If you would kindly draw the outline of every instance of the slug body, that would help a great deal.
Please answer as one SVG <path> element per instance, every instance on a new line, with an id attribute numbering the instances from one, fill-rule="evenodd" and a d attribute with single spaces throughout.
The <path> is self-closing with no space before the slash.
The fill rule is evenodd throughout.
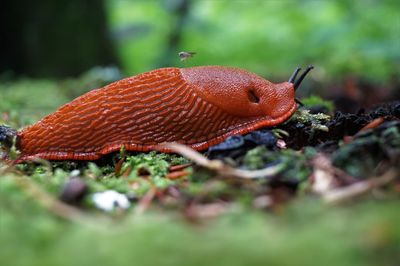
<path id="1" fill-rule="evenodd" d="M 246 133 L 263 127 L 277 125 L 288 119 L 296 109 L 294 84 L 290 82 L 274 84 L 250 72 L 235 68 L 214 66 L 187 68 L 162 68 L 117 81 L 102 88 L 93 90 L 68 103 L 35 124 L 17 132 L 17 145 L 21 153 L 17 161 L 30 160 L 36 158 L 55 160 L 95 160 L 106 154 L 119 150 L 123 146 L 130 151 L 144 151 L 157 150 L 165 152 L 170 151 L 157 145 L 166 142 L 178 142 L 189 146 L 197 150 L 203 150 L 224 140 L 229 136 Z"/>

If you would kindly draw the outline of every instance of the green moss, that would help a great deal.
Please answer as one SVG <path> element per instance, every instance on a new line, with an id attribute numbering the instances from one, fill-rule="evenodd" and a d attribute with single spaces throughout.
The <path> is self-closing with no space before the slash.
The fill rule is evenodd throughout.
<path id="1" fill-rule="evenodd" d="M 311 110 L 303 109 L 299 109 L 299 110 L 295 112 L 291 119 L 305 124 L 308 123 L 315 124 L 317 125 L 321 123 L 322 122 L 328 121 L 332 118 L 330 116 L 322 113 L 315 114 L 311 114 L 310 111 Z"/>
<path id="2" fill-rule="evenodd" d="M 123 164 L 121 172 L 125 172 L 129 168 L 133 169 L 132 170 L 128 178 L 136 178 L 139 176 L 137 171 L 148 172 L 154 179 L 158 179 L 164 177 L 168 173 L 168 169 L 171 165 L 187 163 L 188 161 L 181 157 L 174 155 L 170 155 L 161 153 L 153 152 L 148 153 L 143 153 L 136 155 L 127 157 L 126 162 Z"/>
<path id="3" fill-rule="evenodd" d="M 400 128 L 392 126 L 382 131 L 376 130 L 370 130 L 358 137 L 350 143 L 342 146 L 332 154 L 332 161 L 334 165 L 344 170 L 354 177 L 363 178 L 367 178 L 373 174 L 377 164 L 383 159 L 396 160 L 400 154 L 399 155 L 400 145 Z M 364 155 L 368 153 L 368 157 Z"/>
<path id="4" fill-rule="evenodd" d="M 312 95 L 305 98 L 301 99 L 301 101 L 304 105 L 306 107 L 320 106 L 324 107 L 329 111 L 327 112 L 332 113 L 334 110 L 334 105 L 332 101 L 329 101 L 322 98 L 316 95 Z"/>
<path id="5" fill-rule="evenodd" d="M 247 152 L 245 156 L 243 161 L 245 166 L 252 170 L 264 168 L 270 165 L 279 164 L 284 164 L 284 169 L 280 174 L 283 179 L 304 181 L 310 174 L 311 170 L 307 163 L 307 159 L 308 159 L 315 155 L 315 149 L 309 148 L 305 154 L 293 150 L 287 149 L 288 150 L 271 151 L 261 145 Z"/>
<path id="6" fill-rule="evenodd" d="M 295 112 L 295 114 L 291 117 L 290 121 L 296 121 L 303 124 L 310 124 L 311 126 L 311 130 L 314 131 L 321 131 L 328 132 L 329 130 L 327 126 L 323 124 L 331 119 L 331 117 L 330 116 L 322 113 L 312 114 L 311 115 L 310 110 L 304 109 L 300 109 Z"/>
<path id="7" fill-rule="evenodd" d="M 123 219 L 114 218 L 111 222 L 94 216 L 82 224 L 61 220 L 39 205 L 16 184 L 14 174 L 0 177 L 0 207 L 1 211 L 0 228 L 0 241 L 5 244 L 0 250 L 0 265 L 69 265 L 96 265 L 111 264 L 117 266 L 135 262 L 141 265 L 245 265 L 340 265 L 395 265 L 400 259 L 398 249 L 400 245 L 400 230 L 397 222 L 400 218 L 398 210 L 398 200 L 388 198 L 383 201 L 370 200 L 340 208 L 326 208 L 313 198 L 300 198 L 278 213 L 262 213 L 236 207 L 231 212 L 205 224 L 197 224 L 189 223 L 179 217 L 168 215 L 164 212 L 148 212 L 140 216 L 129 214 Z"/>

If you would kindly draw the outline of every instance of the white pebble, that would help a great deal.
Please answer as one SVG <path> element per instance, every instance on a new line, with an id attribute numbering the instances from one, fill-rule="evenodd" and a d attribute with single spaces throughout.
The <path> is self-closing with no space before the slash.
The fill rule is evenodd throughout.
<path id="1" fill-rule="evenodd" d="M 70 173 L 70 177 L 78 177 L 80 174 L 80 170 L 76 169 L 74 171 L 73 169 Z"/>
<path id="2" fill-rule="evenodd" d="M 130 203 L 127 197 L 123 194 L 117 192 L 113 190 L 109 190 L 102 192 L 94 193 L 92 197 L 93 201 L 97 208 L 110 212 L 117 208 L 126 209 L 130 207 Z"/>

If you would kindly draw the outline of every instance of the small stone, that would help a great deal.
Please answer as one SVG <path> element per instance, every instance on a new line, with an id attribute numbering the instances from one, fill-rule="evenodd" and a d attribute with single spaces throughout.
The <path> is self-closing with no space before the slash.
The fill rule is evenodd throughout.
<path id="1" fill-rule="evenodd" d="M 267 147 L 273 147 L 276 145 L 277 141 L 277 139 L 274 134 L 270 131 L 264 131 L 260 130 L 258 131 L 254 131 L 244 136 L 244 139 L 253 143 L 256 145 L 263 145 Z"/>
<path id="2" fill-rule="evenodd" d="M 241 147 L 244 143 L 243 137 L 239 135 L 235 135 L 229 137 L 223 142 L 214 146 L 210 147 L 208 151 L 211 152 L 218 151 L 222 151 L 236 149 Z"/>
<path id="3" fill-rule="evenodd" d="M 70 173 L 70 177 L 77 177 L 81 174 L 80 171 L 81 170 L 76 169 L 74 171 L 73 169 Z"/>
<path id="4" fill-rule="evenodd" d="M 85 196 L 89 190 L 87 185 L 82 179 L 78 178 L 73 178 L 70 180 L 65 184 L 63 189 L 59 197 L 61 201 L 62 201 L 69 204 L 77 204 L 82 201 Z"/>
<path id="5" fill-rule="evenodd" d="M 92 197 L 94 203 L 96 207 L 102 210 L 109 212 L 113 211 L 116 209 L 126 209 L 130 207 L 130 203 L 128 197 L 125 195 L 117 192 L 113 190 L 109 190 L 102 192 L 94 193 Z"/>

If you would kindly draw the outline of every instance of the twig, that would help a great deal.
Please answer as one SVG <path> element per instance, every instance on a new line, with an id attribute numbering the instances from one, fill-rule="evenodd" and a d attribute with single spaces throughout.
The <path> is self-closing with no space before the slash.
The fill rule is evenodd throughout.
<path id="1" fill-rule="evenodd" d="M 44 191 L 36 184 L 29 178 L 19 177 L 15 178 L 17 184 L 22 189 L 30 196 L 36 200 L 47 209 L 56 215 L 62 218 L 69 220 L 76 221 L 80 221 L 84 216 L 83 212 L 76 208 L 65 204 L 52 196 L 48 193 Z"/>
<path id="2" fill-rule="evenodd" d="M 179 179 L 185 177 L 187 177 L 189 174 L 189 172 L 185 170 L 180 170 L 182 171 L 174 171 L 167 174 L 166 177 L 167 178 L 171 180 L 174 180 Z"/>
<path id="3" fill-rule="evenodd" d="M 185 163 L 187 164 L 175 165 L 169 167 L 169 172 L 180 171 L 185 169 L 193 165 L 192 163 Z"/>
<path id="4" fill-rule="evenodd" d="M 229 176 L 246 179 L 264 178 L 273 176 L 279 173 L 285 166 L 281 164 L 258 170 L 246 170 L 235 168 L 225 164 L 219 160 L 210 160 L 198 152 L 185 145 L 177 143 L 167 143 L 160 146 L 167 148 L 189 159 L 201 166 L 215 171 L 220 175 L 225 177 Z"/>
<path id="5" fill-rule="evenodd" d="M 153 186 L 153 188 L 150 188 L 150 189 L 143 197 L 139 202 L 135 210 L 135 214 L 138 215 L 143 214 L 145 211 L 150 205 L 156 194 L 156 190 Z"/>
<path id="6" fill-rule="evenodd" d="M 398 174 L 396 170 L 392 169 L 385 172 L 382 176 L 369 179 L 365 181 L 358 182 L 343 188 L 335 189 L 323 194 L 323 198 L 326 203 L 334 205 L 335 204 L 339 204 L 365 194 L 374 189 L 385 185 L 390 183 L 396 178 Z"/>
<path id="7" fill-rule="evenodd" d="M 187 146 L 179 143 L 173 142 L 169 143 L 165 143 L 160 145 L 161 147 L 170 149 L 171 150 L 191 160 L 196 163 L 196 164 L 207 168 L 212 170 L 216 170 L 220 169 L 223 165 L 224 164 L 220 161 L 216 160 L 210 160 L 198 152 Z"/>

